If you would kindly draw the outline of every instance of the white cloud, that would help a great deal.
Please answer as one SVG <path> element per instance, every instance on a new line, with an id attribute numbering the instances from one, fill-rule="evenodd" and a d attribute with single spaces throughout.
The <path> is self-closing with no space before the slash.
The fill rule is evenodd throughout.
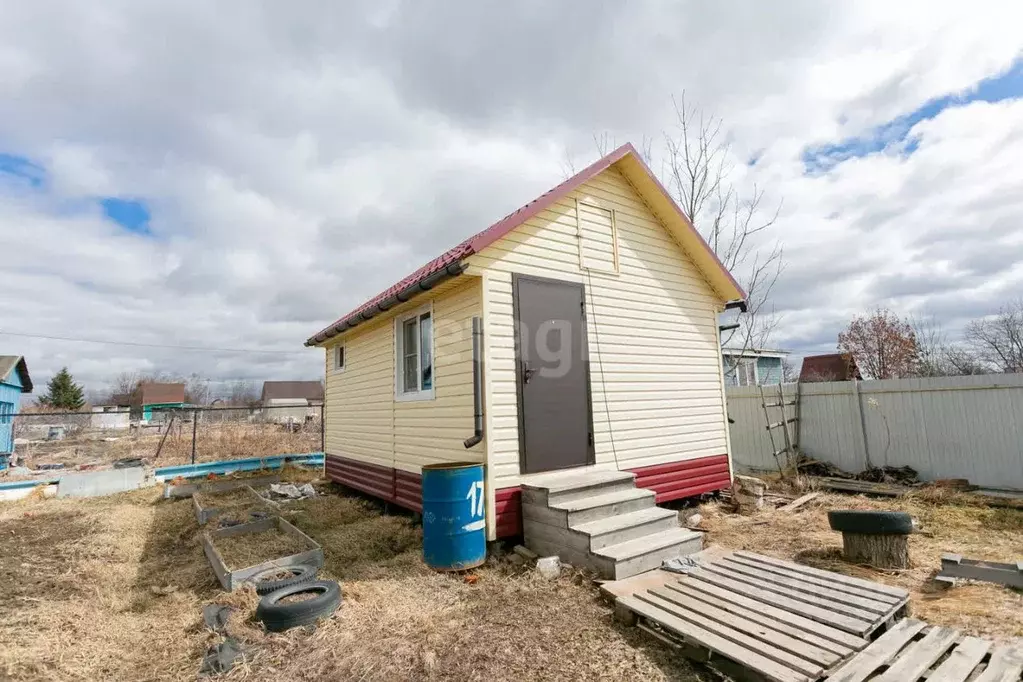
<path id="1" fill-rule="evenodd" d="M 805 147 L 857 135 L 942 95 L 963 90 L 1008 67 L 1021 51 L 1019 8 L 999 3 L 700 3 L 669 7 L 662 3 L 577 3 L 343 3 L 165 2 L 41 0 L 9 7 L 0 28 L 0 152 L 28 157 L 48 169 L 48 182 L 41 190 L 0 176 L 0 329 L 163 344 L 294 350 L 294 356 L 179 352 L 0 336 L 0 352 L 27 354 L 34 373 L 43 379 L 63 364 L 97 388 L 120 370 L 145 369 L 253 380 L 316 377 L 322 370 L 321 355 L 300 345 L 308 335 L 440 252 L 560 181 L 566 152 L 579 164 L 594 157 L 592 134 L 607 131 L 619 142 L 659 134 L 672 125 L 670 96 L 681 92 L 727 120 L 743 179 L 767 187 L 770 200 L 786 200 L 777 234 L 785 243 L 789 266 L 774 303 L 786 313 L 776 344 L 800 348 L 833 344 L 837 328 L 850 314 L 881 302 L 907 311 L 934 310 L 952 325 L 993 309 L 1019 285 L 1021 116 L 1019 101 L 961 106 L 914 127 L 920 146 L 909 158 L 886 152 L 846 162 L 820 177 L 804 176 L 801 154 Z M 129 234 L 104 218 L 90 198 L 103 195 L 144 199 L 151 212 L 152 239 Z M 761 159 L 753 169 L 740 165 L 756 151 Z"/>

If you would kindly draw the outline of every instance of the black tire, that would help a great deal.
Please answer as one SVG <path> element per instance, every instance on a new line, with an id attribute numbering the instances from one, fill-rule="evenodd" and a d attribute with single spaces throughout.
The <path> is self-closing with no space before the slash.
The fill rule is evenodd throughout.
<path id="1" fill-rule="evenodd" d="M 254 583 L 257 595 L 265 595 L 284 588 L 314 580 L 318 571 L 316 567 L 304 564 L 299 565 L 269 569 L 259 572 L 248 579 Z M 292 573 L 291 577 L 275 579 L 265 579 L 261 576 L 271 576 L 288 570 Z"/>
<path id="2" fill-rule="evenodd" d="M 911 515 L 901 512 L 871 511 L 837 510 L 828 512 L 829 524 L 833 530 L 844 532 L 869 535 L 907 535 L 913 533 L 913 525 Z"/>
<path id="3" fill-rule="evenodd" d="M 332 581 L 313 581 L 287 587 L 276 591 L 262 597 L 256 610 L 256 619 L 262 621 L 268 631 L 281 632 L 297 626 L 312 624 L 318 619 L 328 617 L 336 611 L 341 602 L 341 593 L 339 583 Z M 300 601 L 283 604 L 278 603 L 286 597 L 307 592 L 316 592 L 316 596 Z"/>

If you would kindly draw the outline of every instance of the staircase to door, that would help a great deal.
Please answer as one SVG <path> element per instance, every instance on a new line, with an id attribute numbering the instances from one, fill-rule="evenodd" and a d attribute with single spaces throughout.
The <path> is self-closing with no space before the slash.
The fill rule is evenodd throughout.
<path id="1" fill-rule="evenodd" d="M 679 526 L 676 511 L 656 507 L 654 492 L 635 487 L 635 475 L 628 472 L 576 469 L 567 471 L 529 477 L 522 485 L 522 508 L 524 540 L 527 547 L 544 556 L 557 555 L 566 563 L 595 570 L 604 578 L 618 580 L 659 567 L 664 559 L 695 553 L 702 549 L 702 535 Z"/>

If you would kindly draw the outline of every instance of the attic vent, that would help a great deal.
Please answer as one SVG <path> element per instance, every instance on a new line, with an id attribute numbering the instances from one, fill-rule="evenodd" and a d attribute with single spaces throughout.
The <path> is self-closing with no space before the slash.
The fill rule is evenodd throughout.
<path id="1" fill-rule="evenodd" d="M 618 273 L 617 235 L 614 211 L 594 205 L 578 201 L 576 202 L 580 250 L 580 266 L 584 269 L 607 272 Z"/>

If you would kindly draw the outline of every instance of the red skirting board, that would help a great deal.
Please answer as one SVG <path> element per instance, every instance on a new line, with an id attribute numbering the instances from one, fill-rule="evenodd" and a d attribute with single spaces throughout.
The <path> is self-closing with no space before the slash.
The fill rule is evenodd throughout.
<path id="1" fill-rule="evenodd" d="M 632 469 L 628 471 L 636 474 L 636 486 L 655 491 L 657 503 L 684 498 L 728 488 L 731 483 L 727 454 Z M 329 479 L 414 511 L 422 511 L 421 475 L 401 470 L 357 461 L 327 453 L 325 460 L 325 471 Z M 496 534 L 498 538 L 516 537 L 522 534 L 521 509 L 521 491 L 519 486 L 498 489 L 495 494 Z"/>
<path id="2" fill-rule="evenodd" d="M 636 474 L 635 485 L 655 491 L 657 503 L 690 497 L 727 488 L 732 484 L 727 454 L 722 455 L 706 457 L 633 469 L 628 470 Z"/>

